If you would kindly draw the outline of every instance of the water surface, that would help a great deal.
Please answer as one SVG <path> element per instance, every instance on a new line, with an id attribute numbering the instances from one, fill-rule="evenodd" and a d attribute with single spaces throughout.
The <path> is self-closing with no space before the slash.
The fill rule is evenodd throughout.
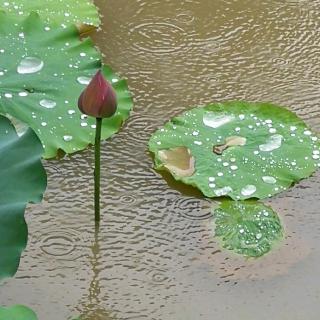
<path id="1" fill-rule="evenodd" d="M 320 0 L 265 1 L 255 0 L 96 0 L 104 16 L 102 30 L 94 37 L 105 56 L 105 61 L 127 79 L 135 101 L 135 109 L 122 131 L 112 139 L 103 143 L 102 152 L 102 208 L 103 219 L 99 234 L 94 232 L 92 195 L 92 149 L 57 161 L 44 162 L 49 176 L 47 193 L 42 204 L 29 206 L 26 215 L 30 232 L 28 247 L 23 255 L 20 268 L 15 278 L 7 280 L 0 290 L 1 304 L 21 303 L 32 307 L 38 314 L 40 320 L 63 320 L 82 313 L 85 320 L 147 319 L 152 320 L 257 320 L 269 320 L 271 313 L 274 320 L 319 320 L 320 306 L 319 302 L 320 288 L 319 267 L 320 261 L 319 172 L 288 191 L 265 202 L 278 212 L 285 227 L 286 238 L 272 253 L 258 260 L 248 260 L 222 250 L 213 235 L 210 201 L 172 181 L 167 175 L 165 180 L 152 169 L 152 161 L 146 146 L 151 133 L 171 117 L 193 106 L 218 101 L 236 100 L 267 101 L 286 106 L 294 111 L 316 130 L 320 131 L 320 48 Z"/>

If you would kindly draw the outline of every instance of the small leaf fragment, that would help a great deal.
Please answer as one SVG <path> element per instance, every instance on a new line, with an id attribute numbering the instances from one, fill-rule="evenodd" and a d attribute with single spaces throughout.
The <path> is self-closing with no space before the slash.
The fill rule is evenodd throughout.
<path id="1" fill-rule="evenodd" d="M 221 145 L 214 146 L 213 148 L 213 152 L 219 155 L 220 155 L 228 148 L 234 146 L 244 146 L 246 143 L 246 138 L 238 136 L 232 136 L 225 139 L 225 143 Z"/>

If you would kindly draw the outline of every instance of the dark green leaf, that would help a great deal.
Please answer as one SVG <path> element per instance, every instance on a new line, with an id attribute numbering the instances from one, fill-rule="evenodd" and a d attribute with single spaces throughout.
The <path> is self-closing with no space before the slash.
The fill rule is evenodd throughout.
<path id="1" fill-rule="evenodd" d="M 27 203 L 32 202 L 33 203 L 41 201 L 46 185 L 46 174 L 41 162 L 41 158 L 43 151 L 42 145 L 35 133 L 29 129 L 23 136 L 18 137 L 13 126 L 8 119 L 0 116 L 0 211 L 0 279 L 12 276 L 17 272 L 21 254 L 25 247 L 27 242 L 27 227 L 24 218 L 24 212 Z"/>

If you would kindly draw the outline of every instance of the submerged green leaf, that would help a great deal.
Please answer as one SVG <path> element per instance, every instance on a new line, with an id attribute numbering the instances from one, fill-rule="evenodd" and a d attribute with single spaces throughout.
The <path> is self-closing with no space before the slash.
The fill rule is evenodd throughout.
<path id="1" fill-rule="evenodd" d="M 41 162 L 41 158 L 43 151 L 42 145 L 35 133 L 29 129 L 24 135 L 19 138 L 9 120 L 4 117 L 0 116 L 0 191 L 0 235 L 0 280 L 7 277 L 13 276 L 17 271 L 21 254 L 25 247 L 27 242 L 27 227 L 24 218 L 24 212 L 27 203 L 31 202 L 35 203 L 41 201 L 46 185 L 46 174 Z"/>
<path id="2" fill-rule="evenodd" d="M 171 172 L 175 179 L 199 188 L 205 196 L 211 197 L 228 196 L 236 200 L 251 198 L 266 198 L 289 188 L 291 184 L 311 175 L 320 164 L 320 145 L 318 137 L 296 115 L 285 108 L 265 103 L 228 102 L 230 103 L 219 103 L 192 109 L 166 123 L 164 127 L 153 134 L 149 142 L 149 149 L 155 156 L 155 168 L 161 170 L 165 169 Z M 195 159 L 195 170 L 192 176 L 184 176 L 169 168 L 161 155 L 169 150 L 177 148 L 187 148 Z"/>
<path id="3" fill-rule="evenodd" d="M 236 253 L 251 257 L 259 257 L 269 252 L 274 244 L 274 243 L 283 238 L 283 229 L 279 218 L 275 212 L 270 208 L 261 203 L 257 202 L 231 201 L 224 201 L 219 208 L 214 210 L 215 226 L 215 235 L 221 238 L 222 242 L 224 248 L 235 251 Z"/>
<path id="4" fill-rule="evenodd" d="M 36 315 L 32 310 L 27 307 L 20 305 L 13 305 L 15 306 L 7 307 L 0 307 L 0 320 L 36 320 L 38 319 Z"/>
<path id="5" fill-rule="evenodd" d="M 74 24 L 84 24 L 96 26 L 99 26 L 100 22 L 99 14 L 92 0 L 19 0 L 0 0 L 0 9 L 8 11 L 10 13 L 20 16 L 28 16 L 30 12 L 34 11 L 40 14 L 41 17 L 48 23 L 56 22 L 64 26 Z"/>
<path id="6" fill-rule="evenodd" d="M 37 14 L 32 14 L 23 21 L 17 20 L 0 11 L 0 113 L 9 114 L 27 124 L 37 133 L 45 148 L 44 158 L 50 158 L 55 156 L 60 148 L 67 153 L 79 151 L 94 143 L 95 127 L 95 119 L 82 115 L 77 106 L 78 97 L 93 76 L 101 66 L 100 55 L 96 50 L 91 40 L 80 41 L 78 32 L 75 27 L 61 28 L 51 28 L 48 32 Z M 103 120 L 102 139 L 106 139 L 118 131 L 124 121 L 128 118 L 132 105 L 132 100 L 125 80 L 120 80 L 109 67 L 103 65 L 102 70 L 105 77 L 112 83 L 118 97 L 118 109 L 114 116 Z"/>

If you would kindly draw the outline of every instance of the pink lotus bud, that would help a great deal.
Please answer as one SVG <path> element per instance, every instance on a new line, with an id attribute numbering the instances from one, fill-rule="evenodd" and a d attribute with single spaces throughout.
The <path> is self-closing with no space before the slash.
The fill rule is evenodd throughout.
<path id="1" fill-rule="evenodd" d="M 78 101 L 78 106 L 81 112 L 87 115 L 97 118 L 107 118 L 112 116 L 116 112 L 117 106 L 117 101 L 116 94 L 111 84 L 106 80 L 102 74 L 100 69 L 92 79 L 85 90 L 81 94 Z"/>

